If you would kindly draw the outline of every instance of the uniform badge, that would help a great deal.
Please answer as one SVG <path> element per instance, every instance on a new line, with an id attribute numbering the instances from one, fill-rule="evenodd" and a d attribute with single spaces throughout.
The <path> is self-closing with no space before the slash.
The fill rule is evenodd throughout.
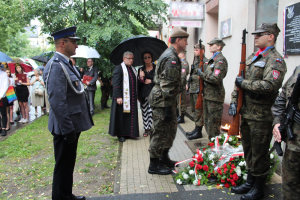
<path id="1" fill-rule="evenodd" d="M 182 73 L 186 72 L 185 71 L 185 69 L 182 69 Z"/>
<path id="2" fill-rule="evenodd" d="M 216 69 L 215 70 L 215 75 L 218 75 L 220 72 L 220 70 Z"/>
<path id="3" fill-rule="evenodd" d="M 78 84 L 76 80 L 75 83 L 77 87 L 78 85 Z"/>
<path id="4" fill-rule="evenodd" d="M 276 62 L 282 63 L 282 60 L 278 58 L 277 57 Z"/>
<path id="5" fill-rule="evenodd" d="M 223 61 L 219 61 L 219 64 L 223 64 Z"/>
<path id="6" fill-rule="evenodd" d="M 280 74 L 280 72 L 276 70 L 273 70 L 273 76 L 274 80 L 277 80 Z"/>
<path id="7" fill-rule="evenodd" d="M 176 61 L 172 61 L 172 64 L 176 64 Z"/>

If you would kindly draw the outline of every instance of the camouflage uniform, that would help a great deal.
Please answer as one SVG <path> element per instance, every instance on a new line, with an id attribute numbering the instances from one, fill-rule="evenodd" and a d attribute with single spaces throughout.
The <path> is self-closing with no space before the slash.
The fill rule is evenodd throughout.
<path id="1" fill-rule="evenodd" d="M 270 168 L 270 157 L 268 153 L 272 135 L 272 123 L 273 119 L 272 117 L 271 108 L 277 96 L 279 88 L 282 86 L 282 82 L 287 69 L 284 60 L 274 47 L 273 47 L 258 55 L 254 60 L 255 52 L 246 60 L 245 78 L 241 85 L 244 92 L 244 99 L 242 108 L 240 113 L 241 115 L 241 124 L 240 128 L 242 137 L 242 141 L 247 168 L 253 176 L 262 176 L 267 174 Z M 235 88 L 231 95 L 232 95 L 232 99 L 231 103 L 237 104 L 237 98 L 238 96 L 235 85 Z"/>
<path id="2" fill-rule="evenodd" d="M 203 105 L 204 123 L 205 127 L 210 139 L 220 134 L 220 130 L 221 122 L 223 111 L 223 104 L 225 96 L 225 90 L 223 84 L 223 80 L 227 74 L 228 66 L 226 58 L 220 52 L 206 62 L 204 64 L 204 72 L 200 76 L 203 81 L 204 79 L 203 100 Z"/>
<path id="3" fill-rule="evenodd" d="M 175 48 L 171 45 L 160 57 L 157 63 L 154 80 L 155 85 L 150 93 L 149 98 L 149 103 L 153 111 L 153 125 L 151 131 L 149 152 L 150 154 L 150 158 L 159 158 L 164 151 L 168 150 L 172 147 L 176 134 L 177 129 L 176 106 L 176 97 L 180 90 L 181 84 L 181 62 L 178 56 Z M 164 120 L 164 112 L 166 107 L 172 107 L 172 119 L 169 123 Z"/>
<path id="4" fill-rule="evenodd" d="M 195 108 L 197 101 L 199 90 L 199 77 L 197 73 L 197 68 L 199 68 L 200 61 L 200 57 L 198 55 L 194 64 L 194 68 L 191 73 L 190 77 L 191 77 L 190 87 L 189 91 L 190 95 L 190 101 L 192 110 L 194 113 L 193 120 L 194 118 L 195 126 L 197 126 L 202 127 L 204 124 L 203 109 L 195 109 Z M 203 58 L 203 64 L 208 61 L 208 60 L 204 55 Z"/>
<path id="5" fill-rule="evenodd" d="M 293 132 L 296 136 L 296 139 L 292 141 L 284 141 L 288 144 L 284 154 L 282 164 L 282 187 L 283 199 L 287 199 L 291 200 L 295 199 L 299 199 L 300 193 L 300 134 L 300 125 L 294 121 L 292 128 Z M 284 85 L 281 92 L 276 100 L 274 105 L 272 107 L 272 111 L 274 118 L 273 122 L 273 126 L 280 123 L 280 120 L 283 116 L 286 106 L 291 95 L 299 73 L 300 73 L 300 66 L 297 66 L 293 74 Z M 297 109 L 300 109 L 300 101 L 298 101 Z"/>
<path id="6" fill-rule="evenodd" d="M 186 59 L 181 59 L 181 64 L 182 68 L 181 75 L 181 107 L 181 114 L 185 115 L 187 107 L 186 104 L 186 89 L 187 79 L 186 81 L 187 76 L 189 73 L 189 65 Z M 178 93 L 177 98 L 177 102 L 178 108 L 179 110 L 179 97 L 180 95 Z"/>

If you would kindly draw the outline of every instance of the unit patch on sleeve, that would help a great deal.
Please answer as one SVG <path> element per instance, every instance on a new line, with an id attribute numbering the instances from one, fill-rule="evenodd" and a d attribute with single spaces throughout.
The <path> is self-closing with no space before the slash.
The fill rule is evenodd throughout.
<path id="1" fill-rule="evenodd" d="M 185 69 L 182 69 L 182 73 L 186 72 L 185 71 Z"/>
<path id="2" fill-rule="evenodd" d="M 282 60 L 278 58 L 277 57 L 276 62 L 282 63 Z"/>
<path id="3" fill-rule="evenodd" d="M 172 64 L 176 64 L 176 61 L 172 61 Z"/>
<path id="4" fill-rule="evenodd" d="M 273 76 L 274 80 L 277 80 L 280 74 L 280 72 L 276 70 L 273 70 Z"/>
<path id="5" fill-rule="evenodd" d="M 221 72 L 220 71 L 219 69 L 215 69 L 215 75 L 217 75 Z"/>
<path id="6" fill-rule="evenodd" d="M 223 64 L 223 61 L 219 61 L 219 64 Z"/>

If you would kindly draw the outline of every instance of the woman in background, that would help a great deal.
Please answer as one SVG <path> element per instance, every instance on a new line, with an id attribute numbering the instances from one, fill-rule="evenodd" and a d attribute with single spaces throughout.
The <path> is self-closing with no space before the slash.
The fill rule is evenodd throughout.
<path id="1" fill-rule="evenodd" d="M 7 129 L 8 131 L 10 126 L 9 123 L 11 124 L 14 124 L 13 117 L 13 106 L 14 102 L 10 102 L 12 103 L 8 103 L 7 108 L 7 116 L 8 116 L 7 120 L 8 118 L 7 123 Z M 15 87 L 15 81 L 11 74 L 11 73 L 10 69 L 6 69 L 6 71 L 9 81 L 9 87 L 11 86 Z"/>
<path id="2" fill-rule="evenodd" d="M 37 106 L 41 106 L 42 109 L 44 106 L 44 84 L 42 76 L 40 76 L 40 69 L 36 68 L 38 69 L 34 69 L 34 71 L 35 77 L 33 77 L 31 82 L 30 85 L 32 85 L 32 90 L 33 92 L 31 96 L 32 96 L 32 106 L 35 107 L 35 115 L 38 115 Z M 43 114 L 43 109 L 42 112 Z"/>

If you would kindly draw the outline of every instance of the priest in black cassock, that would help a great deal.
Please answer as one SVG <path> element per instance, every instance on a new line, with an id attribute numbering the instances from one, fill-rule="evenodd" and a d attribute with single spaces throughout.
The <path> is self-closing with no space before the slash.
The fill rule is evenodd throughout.
<path id="1" fill-rule="evenodd" d="M 132 65 L 134 60 L 134 54 L 128 51 L 123 54 L 123 62 L 119 65 L 115 67 L 113 74 L 113 94 L 109 130 L 109 134 L 112 136 L 118 136 L 120 142 L 124 142 L 126 138 L 135 138 L 139 137 L 138 115 L 137 104 L 137 72 Z"/>

